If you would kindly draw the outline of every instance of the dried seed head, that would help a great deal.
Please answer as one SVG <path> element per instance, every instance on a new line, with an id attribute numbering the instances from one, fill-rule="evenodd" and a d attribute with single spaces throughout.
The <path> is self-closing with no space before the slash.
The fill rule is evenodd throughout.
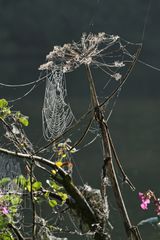
<path id="1" fill-rule="evenodd" d="M 63 72 L 68 72 L 72 71 L 80 66 L 80 65 L 85 64 L 89 65 L 94 63 L 99 57 L 100 53 L 101 54 L 107 49 L 114 44 L 119 38 L 118 36 L 108 35 L 106 33 L 102 32 L 103 33 L 94 34 L 90 33 L 90 34 L 83 33 L 81 39 L 82 40 L 78 43 L 74 42 L 74 40 L 72 44 L 65 44 L 62 46 L 54 46 L 53 50 L 48 54 L 46 58 L 48 62 L 44 64 L 39 67 L 39 70 L 50 70 L 56 65 L 61 65 L 63 70 Z M 121 66 L 119 65 L 114 67 L 116 67 L 122 67 L 122 63 Z"/>

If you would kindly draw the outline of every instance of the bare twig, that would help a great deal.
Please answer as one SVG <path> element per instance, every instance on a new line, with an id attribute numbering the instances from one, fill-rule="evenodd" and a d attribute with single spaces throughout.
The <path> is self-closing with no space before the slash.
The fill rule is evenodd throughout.
<path id="1" fill-rule="evenodd" d="M 108 127 L 105 122 L 102 110 L 101 110 L 97 96 L 95 87 L 91 71 L 89 65 L 86 65 L 86 68 L 89 82 L 90 86 L 92 101 L 94 105 L 95 113 L 95 119 L 97 122 L 99 126 L 101 131 L 103 144 L 104 152 L 104 162 L 102 172 L 102 196 L 104 200 L 107 195 L 106 190 L 106 179 L 108 176 L 110 180 L 112 185 L 113 190 L 116 200 L 117 204 L 122 215 L 127 236 L 132 240 L 139 240 L 141 239 L 137 233 L 132 226 L 131 222 L 128 215 L 123 199 L 119 185 L 112 160 L 112 154 L 111 149 L 108 132 Z M 117 90 L 113 92 L 115 94 Z"/>
<path id="2" fill-rule="evenodd" d="M 91 126 L 93 121 L 93 117 L 92 117 L 89 122 L 84 132 L 80 138 L 79 137 L 78 141 L 74 142 L 76 143 L 71 147 L 72 148 L 68 150 L 70 151 L 79 145 L 83 140 L 86 136 L 89 130 L 90 126 Z"/>

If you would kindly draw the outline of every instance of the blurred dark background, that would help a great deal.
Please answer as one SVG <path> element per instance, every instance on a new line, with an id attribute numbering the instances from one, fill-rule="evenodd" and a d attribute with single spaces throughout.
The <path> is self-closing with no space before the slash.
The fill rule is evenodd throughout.
<path id="1" fill-rule="evenodd" d="M 51 50 L 54 45 L 61 45 L 72 40 L 79 41 L 82 32 L 104 32 L 111 34 L 118 35 L 131 42 L 142 42 L 143 46 L 140 58 L 143 61 L 156 67 L 160 67 L 160 46 L 159 48 L 160 36 L 159 26 L 160 20 L 160 1 L 156 0 L 152 1 L 151 6 L 148 0 L 74 0 L 17 0 L 13 1 L 5 0 L 0 0 L 0 82 L 7 84 L 25 83 L 36 80 L 39 76 L 38 68 L 40 64 L 44 63 L 46 54 Z M 154 215 L 154 211 L 144 212 L 140 209 L 137 195 L 138 191 L 143 191 L 151 189 L 160 195 L 159 180 L 160 182 L 160 164 L 159 160 L 160 152 L 160 93 L 160 72 L 138 62 L 137 63 L 121 93 L 109 123 L 117 151 L 126 171 L 136 186 L 137 190 L 132 193 L 127 186 L 121 185 L 125 196 L 125 200 L 129 210 L 129 213 L 135 225 L 141 220 Z M 14 102 L 15 107 L 30 116 L 30 125 L 27 130 L 35 146 L 42 135 L 41 116 L 45 85 L 42 84 L 21 101 Z M 93 187 L 99 187 L 99 183 L 100 169 L 102 165 L 102 160 L 100 144 L 96 141 L 86 149 L 82 150 L 80 154 L 74 157 L 84 182 L 90 183 Z M 69 95 L 73 103 L 73 109 L 85 110 L 85 102 L 88 92 L 81 82 L 81 75 L 76 79 L 71 79 L 75 81 L 68 80 L 67 84 Z M 6 98 L 10 100 L 21 96 L 30 88 L 8 88 L 0 86 L 0 97 Z M 114 202 L 110 209 L 116 217 L 112 221 L 113 225 L 117 226 L 113 231 L 113 239 L 117 240 L 124 239 L 122 226 L 118 218 L 119 214 Z M 143 239 L 148 240 L 155 240 L 160 238 L 159 231 L 150 226 L 146 228 L 144 225 L 141 229 Z M 147 9 L 150 9 L 148 14 L 146 19 Z"/>

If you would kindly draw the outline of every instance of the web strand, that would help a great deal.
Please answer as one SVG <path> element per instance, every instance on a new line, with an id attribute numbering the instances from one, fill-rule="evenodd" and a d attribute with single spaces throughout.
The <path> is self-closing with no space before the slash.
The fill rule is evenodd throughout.
<path id="1" fill-rule="evenodd" d="M 66 103 L 65 100 L 67 93 L 66 87 L 64 81 L 64 75 L 61 68 L 57 66 L 55 66 L 50 77 L 46 77 L 46 88 L 45 92 L 44 103 L 42 112 L 43 130 L 43 134 L 46 140 L 50 140 L 55 138 L 63 134 L 63 133 L 72 123 L 74 119 L 74 117 L 69 104 Z"/>

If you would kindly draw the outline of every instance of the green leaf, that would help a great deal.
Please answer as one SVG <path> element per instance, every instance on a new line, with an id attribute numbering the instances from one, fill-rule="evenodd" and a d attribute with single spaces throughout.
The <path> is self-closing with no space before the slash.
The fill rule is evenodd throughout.
<path id="1" fill-rule="evenodd" d="M 8 106 L 8 103 L 6 99 L 0 99 L 0 108 L 3 108 Z"/>
<path id="2" fill-rule="evenodd" d="M 58 192 L 57 194 L 62 198 L 63 202 L 65 202 L 67 200 L 68 196 L 67 194 L 62 192 Z"/>
<path id="3" fill-rule="evenodd" d="M 8 223 L 8 219 L 2 215 L 0 215 L 0 230 L 6 227 Z"/>
<path id="4" fill-rule="evenodd" d="M 50 187 L 51 187 L 56 191 L 60 191 L 58 190 L 62 189 L 62 187 L 58 185 L 55 181 L 49 180 L 45 181 L 48 183 Z"/>
<path id="5" fill-rule="evenodd" d="M 18 209 L 17 210 L 17 206 L 13 206 L 9 207 L 10 216 L 11 215 L 15 215 L 16 214 Z"/>
<path id="6" fill-rule="evenodd" d="M 21 197 L 17 195 L 14 194 L 10 196 L 10 201 L 12 205 L 19 205 L 22 201 Z"/>
<path id="7" fill-rule="evenodd" d="M 49 205 L 53 208 L 57 205 L 57 201 L 55 200 L 49 200 Z"/>
<path id="8" fill-rule="evenodd" d="M 10 178 L 6 177 L 7 178 L 2 178 L 0 181 L 0 186 L 3 186 L 10 182 L 12 180 Z"/>
<path id="9" fill-rule="evenodd" d="M 31 191 L 31 184 L 29 180 L 28 179 L 25 189 L 28 190 L 30 193 Z"/>
<path id="10" fill-rule="evenodd" d="M 21 117 L 21 115 L 20 111 L 16 111 L 15 115 L 17 119 Z"/>
<path id="11" fill-rule="evenodd" d="M 6 232 L 6 229 L 5 232 L 1 233 L 0 234 L 0 240 L 14 240 L 14 239 L 10 231 Z"/>
<path id="12" fill-rule="evenodd" d="M 28 126 L 29 124 L 28 117 L 22 116 L 24 117 L 21 117 L 18 119 L 20 123 L 21 123 L 25 126 Z"/>
<path id="13" fill-rule="evenodd" d="M 16 183 L 20 185 L 25 188 L 27 183 L 27 182 L 26 178 L 22 175 L 20 175 L 20 176 L 14 179 L 15 183 Z"/>
<path id="14" fill-rule="evenodd" d="M 48 200 L 49 196 L 49 191 L 48 191 L 44 194 L 45 198 L 47 198 Z"/>
<path id="15" fill-rule="evenodd" d="M 32 189 L 33 191 L 37 191 L 42 187 L 42 183 L 37 181 L 32 184 Z"/>

